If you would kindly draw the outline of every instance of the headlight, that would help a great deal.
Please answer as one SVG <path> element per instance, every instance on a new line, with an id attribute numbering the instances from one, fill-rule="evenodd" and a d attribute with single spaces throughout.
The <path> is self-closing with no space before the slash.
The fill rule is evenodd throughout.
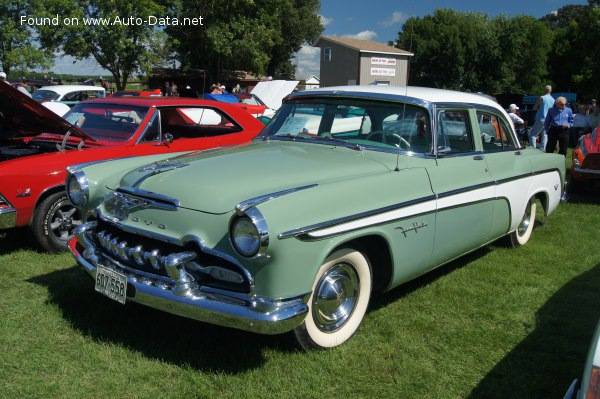
<path id="1" fill-rule="evenodd" d="M 233 218 L 230 225 L 230 240 L 235 250 L 244 257 L 249 257 L 269 259 L 267 252 L 269 241 L 269 235 L 266 222 L 262 214 L 254 206 L 242 212 L 240 210 Z"/>
<path id="2" fill-rule="evenodd" d="M 86 205 L 88 201 L 89 197 L 89 183 L 87 178 L 84 172 L 80 171 L 76 171 L 71 173 L 67 179 L 67 195 L 72 204 L 78 207 L 82 207 Z"/>
<path id="3" fill-rule="evenodd" d="M 258 252 L 260 245 L 260 238 L 258 230 L 256 226 L 249 217 L 243 216 L 234 221 L 231 230 L 231 240 L 236 250 L 242 255 L 246 257 L 250 257 L 254 255 Z"/>

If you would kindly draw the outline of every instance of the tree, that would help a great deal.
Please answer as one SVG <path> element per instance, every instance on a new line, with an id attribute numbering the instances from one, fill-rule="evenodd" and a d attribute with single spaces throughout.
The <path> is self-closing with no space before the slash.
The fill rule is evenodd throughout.
<path id="1" fill-rule="evenodd" d="M 261 75 L 266 74 L 292 76 L 294 70 L 290 60 L 293 53 L 299 51 L 302 43 L 314 41 L 322 29 L 317 13 L 320 4 L 319 0 L 230 0 L 225 2 L 218 0 L 195 0 L 176 3 L 179 15 L 202 15 L 209 23 L 204 26 L 194 27 L 172 26 L 167 29 L 167 33 L 177 42 L 176 48 L 183 67 L 207 69 L 215 80 L 220 78 L 224 70 L 234 71 L 239 70 Z"/>
<path id="2" fill-rule="evenodd" d="M 471 12 L 463 13 L 447 9 L 437 9 L 433 15 L 420 18 L 411 18 L 405 23 L 396 43 L 398 47 L 409 49 L 412 41 L 412 51 L 415 55 L 411 61 L 409 80 L 412 84 L 459 90 L 483 91 L 488 93 L 511 92 L 529 92 L 538 89 L 546 74 L 545 66 L 547 53 L 550 45 L 551 34 L 543 24 L 531 17 L 519 16 L 511 18 L 502 15 L 491 20 L 484 14 Z"/>
<path id="3" fill-rule="evenodd" d="M 157 36 L 156 27 L 145 23 L 127 22 L 129 17 L 138 18 L 142 21 L 148 21 L 149 16 L 162 17 L 165 10 L 164 6 L 153 0 L 45 0 L 45 15 L 51 16 L 57 14 L 63 19 L 67 17 L 80 22 L 76 24 L 55 26 L 43 26 L 39 28 L 41 41 L 47 48 L 57 48 L 66 54 L 81 59 L 92 57 L 104 68 L 108 70 L 113 76 L 118 90 L 124 90 L 129 79 L 134 73 L 150 69 L 158 61 L 154 49 L 164 47 L 160 35 Z M 86 24 L 85 21 L 99 20 L 99 18 L 110 19 L 111 24 Z"/>
<path id="4" fill-rule="evenodd" d="M 37 5 L 37 1 L 25 0 L 5 0 L 0 3 L 0 61 L 1 69 L 8 74 L 13 70 L 18 69 L 47 68 L 52 65 L 52 53 L 39 48 L 31 29 L 28 25 L 21 25 L 21 15 L 33 15 L 32 11 Z"/>

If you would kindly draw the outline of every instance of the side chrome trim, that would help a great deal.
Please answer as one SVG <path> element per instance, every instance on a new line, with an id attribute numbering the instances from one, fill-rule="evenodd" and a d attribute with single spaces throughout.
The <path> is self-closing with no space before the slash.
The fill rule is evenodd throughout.
<path id="1" fill-rule="evenodd" d="M 311 184 L 307 185 L 288 189 L 252 198 L 248 200 L 238 203 L 235 208 L 238 213 L 245 213 L 249 209 L 268 201 L 282 196 L 307 189 L 313 188 L 318 186 L 318 184 Z"/>
<path id="2" fill-rule="evenodd" d="M 278 239 L 283 239 L 294 237 L 304 240 L 309 239 L 322 239 L 360 229 L 379 225 L 393 221 L 405 219 L 443 210 L 450 209 L 487 201 L 500 199 L 508 201 L 507 197 L 493 195 L 487 198 L 482 198 L 471 201 L 439 207 L 437 202 L 432 209 L 425 208 L 420 211 L 404 215 L 397 212 L 402 209 L 426 203 L 430 201 L 446 198 L 490 187 L 494 187 L 504 183 L 530 177 L 536 174 L 553 173 L 558 171 L 558 169 L 549 169 L 549 170 L 526 174 L 521 175 L 516 178 L 510 178 L 497 181 L 493 181 L 420 198 L 414 200 L 348 216 L 284 232 L 278 235 Z M 384 219 L 378 220 L 373 220 L 345 228 L 327 232 L 326 230 L 341 225 L 385 214 L 390 213 Z M 309 234 L 320 230 L 322 234 L 315 236 Z"/>
<path id="3" fill-rule="evenodd" d="M 600 170 L 589 169 L 575 168 L 575 171 L 579 173 L 586 174 L 591 174 L 600 175 Z"/>

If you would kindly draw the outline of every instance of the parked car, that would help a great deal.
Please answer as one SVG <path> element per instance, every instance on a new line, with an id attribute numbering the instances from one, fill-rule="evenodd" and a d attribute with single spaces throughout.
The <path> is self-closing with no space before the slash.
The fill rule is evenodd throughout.
<path id="1" fill-rule="evenodd" d="M 71 107 L 83 100 L 99 98 L 104 98 L 106 95 L 105 89 L 99 86 L 73 85 L 54 85 L 52 86 L 45 86 L 38 89 L 32 93 L 32 98 L 39 102 L 43 102 L 50 101 L 63 103 Z"/>
<path id="2" fill-rule="evenodd" d="M 158 97 L 162 96 L 161 90 L 159 88 L 154 90 L 129 90 L 117 91 L 112 93 L 107 97 L 138 97 L 143 96 L 141 97 L 147 96 Z"/>
<path id="3" fill-rule="evenodd" d="M 597 127 L 594 131 L 585 135 L 580 138 L 578 143 L 572 153 L 572 163 L 570 181 L 570 190 L 575 191 L 587 183 L 596 182 L 600 182 L 600 135 Z"/>
<path id="4" fill-rule="evenodd" d="M 593 337 L 587 360 L 585 364 L 582 379 L 582 381 L 574 380 L 564 397 L 564 399 L 600 399 L 600 322 L 599 322 Z"/>
<path id="5" fill-rule="evenodd" d="M 237 94 L 211 94 L 205 93 L 203 96 L 205 100 L 210 100 L 222 102 L 226 103 L 231 104 L 245 110 L 246 112 L 250 113 L 253 117 L 258 118 L 265 116 L 266 110 L 266 106 L 258 104 L 251 104 L 245 103 L 241 101 Z M 272 116 L 274 113 L 272 110 L 268 115 Z"/>
<path id="6" fill-rule="evenodd" d="M 71 164 L 117 158 L 205 149 L 250 141 L 264 126 L 242 110 L 222 104 L 191 99 L 150 97 L 99 99 L 78 103 L 63 119 L 8 85 L 0 85 L 0 230 L 20 226 L 31 226 L 35 238 L 42 248 L 51 251 L 66 249 L 67 239 L 74 228 L 82 222 L 81 215 L 66 199 L 64 186 L 65 168 Z"/>
<path id="7" fill-rule="evenodd" d="M 532 235 L 538 203 L 548 215 L 559 205 L 565 177 L 564 157 L 521 146 L 504 110 L 497 103 L 479 95 L 416 87 L 348 86 L 312 90 L 290 95 L 260 136 L 251 143 L 207 153 L 190 153 L 177 156 L 132 159 L 70 167 L 66 182 L 70 201 L 90 215 L 90 221 L 77 228 L 69 246 L 79 264 L 95 279 L 96 290 L 121 303 L 132 301 L 175 314 L 211 323 L 273 335 L 293 330 L 300 344 L 306 348 L 336 347 L 351 337 L 363 320 L 372 291 L 388 290 L 506 235 L 513 246 L 525 245 Z"/>

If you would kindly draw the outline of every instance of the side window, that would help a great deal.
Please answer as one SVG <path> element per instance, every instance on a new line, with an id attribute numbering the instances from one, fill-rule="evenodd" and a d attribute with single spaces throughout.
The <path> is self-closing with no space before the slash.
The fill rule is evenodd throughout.
<path id="1" fill-rule="evenodd" d="M 486 151 L 515 150 L 518 148 L 510 131 L 506 122 L 497 115 L 486 111 L 477 111 L 477 118 L 482 142 L 483 150 Z"/>
<path id="2" fill-rule="evenodd" d="M 324 57 L 324 61 L 328 62 L 331 61 L 332 57 L 332 48 L 328 47 L 325 47 L 323 53 Z"/>
<path id="3" fill-rule="evenodd" d="M 474 151 L 474 144 L 472 134 L 468 120 L 469 120 L 467 110 L 442 110 L 438 112 L 437 141 L 437 152 L 441 154 L 456 154 L 470 152 Z"/>
<path id="4" fill-rule="evenodd" d="M 239 132 L 243 129 L 238 124 L 225 114 L 218 110 L 212 108 L 192 107 L 181 107 L 179 108 L 172 108 L 160 109 L 160 121 L 163 134 L 168 133 L 172 134 L 174 139 L 195 138 L 215 136 Z"/>

